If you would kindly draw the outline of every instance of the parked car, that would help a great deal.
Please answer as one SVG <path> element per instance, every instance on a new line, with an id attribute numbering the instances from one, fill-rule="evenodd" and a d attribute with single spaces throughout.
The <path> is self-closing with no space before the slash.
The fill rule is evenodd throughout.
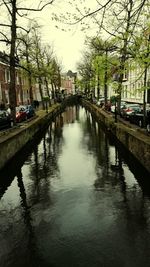
<path id="1" fill-rule="evenodd" d="M 105 101 L 104 97 L 101 98 L 100 97 L 96 103 L 97 106 L 102 107 L 104 105 Z"/>
<path id="2" fill-rule="evenodd" d="M 5 110 L 0 110 L 0 129 L 3 129 L 11 127 L 11 120 L 12 122 L 10 114 Z"/>
<path id="3" fill-rule="evenodd" d="M 27 116 L 27 120 L 28 119 L 34 116 L 35 114 L 35 110 L 33 106 L 31 105 L 28 105 L 24 106 Z"/>
<path id="4" fill-rule="evenodd" d="M 94 96 L 92 99 L 92 103 L 95 104 L 97 103 L 97 100 Z"/>
<path id="5" fill-rule="evenodd" d="M 115 113 L 115 104 L 111 105 L 111 112 L 114 113 Z M 122 110 L 123 106 L 125 106 L 126 104 L 126 102 L 125 101 L 121 101 L 120 109 L 121 108 Z M 117 110 L 117 105 L 116 108 Z"/>
<path id="6" fill-rule="evenodd" d="M 120 115 L 125 119 L 129 119 L 129 118 L 132 114 L 136 114 L 141 113 L 141 106 L 138 104 L 127 104 L 123 105 L 123 106 L 120 111 L 121 113 Z"/>
<path id="7" fill-rule="evenodd" d="M 130 122 L 139 126 L 143 128 L 144 126 L 144 115 L 142 110 L 141 113 L 133 114 L 130 116 L 129 120 Z M 150 109 L 147 109 L 146 112 L 145 122 L 147 129 L 150 124 Z"/>
<path id="8" fill-rule="evenodd" d="M 17 123 L 27 120 L 27 115 L 26 110 L 24 106 L 18 106 L 20 107 L 16 107 L 16 121 Z"/>

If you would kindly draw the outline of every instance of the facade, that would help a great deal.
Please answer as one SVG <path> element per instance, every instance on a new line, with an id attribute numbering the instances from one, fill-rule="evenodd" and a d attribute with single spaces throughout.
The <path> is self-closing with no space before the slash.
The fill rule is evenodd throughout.
<path id="1" fill-rule="evenodd" d="M 128 72 L 127 70 L 124 74 L 123 88 L 122 93 L 122 99 L 126 101 L 139 103 L 143 103 L 143 94 L 144 90 L 145 90 L 145 101 L 146 103 L 150 103 L 150 90 L 148 89 L 150 88 L 144 89 L 144 74 L 144 70 L 140 68 L 140 66 L 134 62 L 130 62 Z M 147 76 L 147 86 L 150 85 L 150 69 L 148 69 Z"/>
<path id="2" fill-rule="evenodd" d="M 10 79 L 9 62 L 8 56 L 3 53 L 0 52 L 0 103 L 2 103 L 5 105 L 9 104 L 9 91 Z M 23 103 L 23 92 L 22 81 L 21 74 L 19 68 L 16 68 L 16 94 L 17 104 L 19 104 Z"/>
<path id="3" fill-rule="evenodd" d="M 10 75 L 9 56 L 4 52 L 0 52 L 0 104 L 4 104 L 5 106 L 9 104 L 9 93 L 10 79 Z M 30 102 L 30 95 L 28 77 L 25 75 L 23 75 L 21 69 L 18 67 L 16 67 L 16 95 L 17 105 L 24 104 L 29 104 Z M 75 73 L 69 70 L 69 71 L 61 76 L 61 87 L 60 89 L 66 94 L 74 94 L 75 92 L 76 81 L 77 73 Z M 33 82 L 32 84 L 32 90 L 33 100 L 37 100 L 41 103 L 41 97 L 39 87 L 38 79 Z M 43 95 L 43 97 L 47 97 L 47 93 L 51 98 L 52 96 L 52 90 L 56 90 L 55 85 L 53 89 L 51 84 L 47 84 L 49 92 L 48 94 L 47 89 L 44 79 L 41 79 L 41 88 Z"/>
<path id="4" fill-rule="evenodd" d="M 5 106 L 9 104 L 9 92 L 10 78 L 9 57 L 4 53 L 0 52 L 0 103 L 4 104 Z M 30 102 L 29 86 L 28 79 L 25 75 L 22 75 L 21 69 L 18 67 L 16 67 L 16 95 L 17 105 L 24 104 L 29 104 Z M 41 100 L 38 87 L 37 87 L 35 83 L 32 87 L 33 99 L 40 100 Z"/>
<path id="5" fill-rule="evenodd" d="M 7 82 L 9 79 L 9 73 L 7 64 L 4 63 L 0 61 L 0 102 L 3 102 L 4 104 L 8 103 L 9 99 L 8 93 L 9 91 L 9 83 Z"/>
<path id="6" fill-rule="evenodd" d="M 76 90 L 76 81 L 77 75 L 76 71 L 75 73 L 70 70 L 66 73 L 62 74 L 61 79 L 61 89 L 65 91 L 67 95 L 68 94 L 74 94 Z"/>
<path id="7" fill-rule="evenodd" d="M 133 103 L 137 103 L 141 104 L 143 103 L 143 99 L 144 91 L 145 90 L 145 101 L 146 103 L 150 103 L 150 68 L 148 69 L 147 76 L 147 88 L 148 89 L 144 89 L 144 71 L 137 63 L 133 61 L 129 61 L 128 67 L 129 68 L 125 70 L 123 80 L 122 88 L 122 92 L 121 97 L 123 101 L 125 101 Z M 113 80 L 115 81 L 109 86 L 109 90 L 108 97 L 112 96 L 115 92 L 115 90 L 117 87 L 117 81 L 118 79 L 117 74 L 114 74 Z"/>

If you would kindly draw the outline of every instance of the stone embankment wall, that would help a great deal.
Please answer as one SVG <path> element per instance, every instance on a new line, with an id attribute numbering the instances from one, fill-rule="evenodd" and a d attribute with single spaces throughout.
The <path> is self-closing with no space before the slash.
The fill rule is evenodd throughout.
<path id="1" fill-rule="evenodd" d="M 75 98 L 70 101 L 66 102 L 63 106 L 59 104 L 54 105 L 48 113 L 44 111 L 39 112 L 37 117 L 33 120 L 27 123 L 23 123 L 21 127 L 7 131 L 0 135 L 0 169 L 2 169 L 5 165 L 7 163 L 14 157 L 16 153 L 20 151 L 27 143 L 32 141 L 36 135 L 41 134 L 49 125 L 51 120 L 55 117 L 62 112 L 66 105 L 75 103 Z M 92 114 L 96 116 L 97 120 L 102 123 L 104 127 L 114 135 L 134 156 L 143 166 L 147 170 L 150 172 L 150 136 L 147 136 L 139 132 L 136 128 L 132 127 L 128 127 L 119 122 L 115 123 L 113 117 L 94 105 L 88 102 L 83 100 L 82 105 L 86 107 Z"/>
<path id="2" fill-rule="evenodd" d="M 29 122 L 24 123 L 19 127 L 13 128 L 2 133 L 1 132 L 0 139 L 0 169 L 2 169 L 5 165 L 7 163 L 11 160 L 14 155 L 18 152 L 29 142 L 33 140 L 34 140 L 35 135 L 36 135 L 42 132 L 49 125 L 51 120 L 55 117 L 62 111 L 62 107 L 58 104 L 54 105 L 48 113 L 47 112 L 42 110 L 38 112 L 38 115 L 34 119 Z"/>
<path id="3" fill-rule="evenodd" d="M 20 127 L 13 127 L 13 128 L 0 133 L 0 170 L 28 143 L 34 141 L 34 137 L 37 136 L 41 135 L 41 134 L 48 126 L 52 120 L 64 110 L 66 106 L 76 104 L 78 103 L 78 97 L 74 96 L 71 96 L 67 98 L 61 103 L 52 105 L 49 109 L 47 113 L 46 110 L 39 110 L 37 113 L 37 117 L 32 120 L 22 124 Z"/>
<path id="4" fill-rule="evenodd" d="M 131 152 L 134 157 L 139 161 L 148 172 L 150 172 L 150 136 L 144 135 L 142 132 L 138 131 L 137 127 L 130 127 L 127 125 L 122 124 L 124 123 L 117 121 L 119 122 L 115 123 L 114 116 L 111 115 L 94 105 L 93 105 L 87 101 L 83 100 L 82 102 L 83 106 L 87 108 L 92 114 L 96 116 L 97 120 L 102 123 L 104 127 L 108 130 L 124 145 L 127 150 Z"/>

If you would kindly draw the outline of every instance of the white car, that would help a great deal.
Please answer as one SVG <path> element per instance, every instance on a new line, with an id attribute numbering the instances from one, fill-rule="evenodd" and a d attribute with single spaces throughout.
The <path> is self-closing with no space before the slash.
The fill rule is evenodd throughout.
<path id="1" fill-rule="evenodd" d="M 101 107 L 102 106 L 103 106 L 105 99 L 104 98 L 100 98 L 97 102 L 96 105 Z"/>
<path id="2" fill-rule="evenodd" d="M 111 112 L 114 113 L 115 113 L 115 105 L 112 105 L 111 108 Z M 126 103 L 127 102 L 121 101 L 121 107 L 120 105 L 121 109 Z M 117 107 L 116 106 L 116 108 L 117 108 Z"/>

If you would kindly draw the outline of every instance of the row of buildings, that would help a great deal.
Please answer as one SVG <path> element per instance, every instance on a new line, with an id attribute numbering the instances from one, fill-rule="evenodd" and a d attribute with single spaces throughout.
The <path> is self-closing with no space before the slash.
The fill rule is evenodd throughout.
<path id="1" fill-rule="evenodd" d="M 126 70 L 124 74 L 123 85 L 122 96 L 122 100 L 134 103 L 143 103 L 143 95 L 144 89 L 145 91 L 145 102 L 150 104 L 150 69 L 148 70 L 147 75 L 147 86 L 146 90 L 144 88 L 144 75 L 138 65 L 133 67 L 133 62 L 131 62 L 127 72 Z M 4 53 L 0 52 L 0 103 L 9 104 L 9 89 L 10 79 L 9 64 L 9 60 L 8 56 Z M 27 78 L 24 77 L 20 68 L 16 66 L 16 93 L 17 105 L 22 104 L 26 104 L 30 102 L 29 91 L 29 86 Z M 74 94 L 76 91 L 76 85 L 77 73 L 70 70 L 66 73 L 61 74 L 61 86 L 59 90 L 64 92 L 67 94 Z M 39 86 L 36 82 L 32 86 L 33 99 L 36 100 L 41 101 L 41 98 L 39 90 Z M 117 79 L 114 78 L 114 81 L 109 85 L 108 90 L 108 99 L 114 94 L 115 90 L 115 82 L 117 87 Z M 43 80 L 42 88 L 43 92 L 43 96 L 47 96 L 47 89 Z M 52 89 L 49 83 L 49 95 L 51 96 Z"/>
<path id="2" fill-rule="evenodd" d="M 9 58 L 4 52 L 0 52 L 0 104 L 2 103 L 5 105 L 9 104 L 9 89 L 10 79 L 9 62 Z M 18 65 L 18 67 L 16 67 L 16 93 L 17 105 L 30 103 L 28 79 L 23 75 L 21 70 Z M 66 72 L 68 73 L 63 73 L 61 76 L 61 86 L 60 90 L 62 90 L 66 92 L 66 94 L 74 94 L 75 90 L 75 82 L 77 75 L 77 74 L 71 71 Z M 41 101 L 41 95 L 40 97 L 39 86 L 37 82 L 36 84 L 36 79 L 33 85 L 32 83 L 32 87 L 33 99 L 36 100 Z M 44 81 L 43 80 L 42 86 L 43 96 L 47 96 L 47 90 L 46 90 Z M 51 84 L 49 84 L 49 95 L 51 95 L 52 87 L 51 89 Z"/>

